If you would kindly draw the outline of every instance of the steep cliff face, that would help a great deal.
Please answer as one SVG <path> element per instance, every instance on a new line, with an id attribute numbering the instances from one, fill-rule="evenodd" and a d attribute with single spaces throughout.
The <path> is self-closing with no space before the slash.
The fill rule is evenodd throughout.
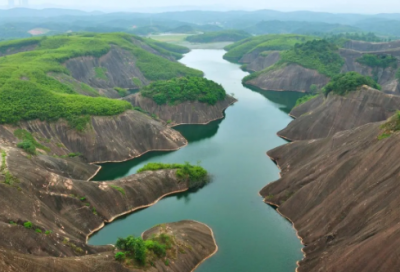
<path id="1" fill-rule="evenodd" d="M 274 70 L 269 71 L 261 74 L 257 77 L 246 82 L 245 83 L 259 88 L 264 90 L 287 91 L 310 92 L 310 88 L 313 84 L 320 88 L 327 84 L 329 82 L 329 78 L 321 74 L 314 70 L 308 69 L 296 64 L 287 64 L 281 68 Z"/>
<path id="2" fill-rule="evenodd" d="M 386 94 L 366 86 L 362 86 L 360 90 L 352 92 L 345 96 L 329 94 L 327 98 L 320 96 L 301 105 L 294 108 L 290 114 L 297 119 L 292 122 L 284 129 L 278 132 L 278 135 L 289 140 L 304 140 L 322 138 L 334 135 L 337 132 L 350 129 L 372 122 L 377 122 L 385 120 L 395 113 L 395 111 L 400 109 L 400 97 Z"/>
<path id="3" fill-rule="evenodd" d="M 377 136 L 381 133 L 380 128 L 381 123 L 373 123 L 345 131 L 339 132 L 327 138 L 317 140 L 293 142 L 269 151 L 268 155 L 277 163 L 281 170 L 281 178 L 265 187 L 261 192 L 266 202 L 279 207 L 278 211 L 293 222 L 304 245 L 305 259 L 300 262 L 298 272 L 321 271 L 327 272 L 340 271 L 398 271 L 400 248 L 400 224 L 400 214 L 397 208 L 400 204 L 398 180 L 399 170 L 400 134 L 396 133 L 389 138 L 378 141 Z"/>
<path id="4" fill-rule="evenodd" d="M 340 54 L 345 61 L 344 65 L 341 72 L 345 73 L 350 71 L 354 71 L 363 75 L 373 77 L 381 86 L 383 92 L 400 94 L 400 85 L 398 80 L 396 77 L 397 68 L 390 67 L 386 68 L 376 67 L 377 68 L 372 68 L 361 64 L 355 61 L 363 56 L 363 52 L 346 49 L 340 49 Z M 389 51 L 374 52 L 370 52 L 367 54 L 383 55 L 391 55 L 395 56 L 400 57 L 400 48 L 396 48 Z M 398 60 L 398 66 L 400 63 Z"/>
<path id="5" fill-rule="evenodd" d="M 228 95 L 226 97 L 223 101 L 219 101 L 214 105 L 210 105 L 206 103 L 194 102 L 186 102 L 175 105 L 159 105 L 151 99 L 143 96 L 139 93 L 129 96 L 123 99 L 129 102 L 135 107 L 139 107 L 148 112 L 155 115 L 162 120 L 169 123 L 170 125 L 187 124 L 206 124 L 212 121 L 224 118 L 223 111 L 238 100 Z"/>
<path id="6" fill-rule="evenodd" d="M 97 167 L 88 165 L 76 159 L 65 160 L 44 155 L 29 157 L 20 150 L 1 144 L 0 149 L 6 153 L 5 164 L 1 161 L 0 188 L 0 203 L 3 207 L 0 212 L 0 228 L 1 232 L 0 247 L 0 271 L 7 271 L 141 271 L 125 269 L 113 259 L 113 246 L 90 246 L 86 244 L 86 237 L 103 226 L 105 222 L 111 222 L 117 217 L 154 204 L 161 198 L 167 195 L 188 190 L 188 184 L 179 180 L 174 170 L 167 170 L 152 172 L 146 172 L 110 182 L 99 182 L 85 181 L 97 171 Z M 193 222 L 183 222 L 181 223 L 168 225 L 173 235 L 178 234 L 178 240 L 187 235 L 193 235 L 193 238 L 182 240 L 194 251 L 187 255 L 181 254 L 177 260 L 178 264 L 172 271 L 183 271 L 180 266 L 192 269 L 216 250 L 216 245 L 211 230 L 202 224 Z M 32 228 L 23 227 L 23 223 L 32 222 Z M 53 232 L 45 234 L 49 229 Z"/>
<path id="7" fill-rule="evenodd" d="M 279 61 L 280 59 L 280 55 L 279 51 L 270 51 L 263 53 L 265 54 L 260 54 L 260 52 L 254 51 L 250 53 L 243 56 L 241 60 L 238 62 L 245 64 L 246 64 L 246 70 L 254 72 L 259 71 L 260 71 L 273 65 Z"/>
<path id="8" fill-rule="evenodd" d="M 138 89 L 143 85 L 147 85 L 149 82 L 144 76 L 140 70 L 135 64 L 135 58 L 131 53 L 117 46 L 112 46 L 110 51 L 105 55 L 99 58 L 91 57 L 80 57 L 71 59 L 65 62 L 65 65 L 71 73 L 72 78 L 98 89 L 103 90 L 103 94 L 108 95 L 106 96 L 118 95 L 114 88 L 115 86 L 128 89 Z M 100 69 L 102 72 L 98 73 Z"/>
<path id="9" fill-rule="evenodd" d="M 61 121 L 50 123 L 37 120 L 26 122 L 21 122 L 19 127 L 32 133 L 38 140 L 42 139 L 42 143 L 51 149 L 51 154 L 64 155 L 72 152 L 76 153 L 80 153 L 90 162 L 114 162 L 128 160 L 139 156 L 149 151 L 158 150 L 176 150 L 188 144 L 185 138 L 178 132 L 165 126 L 159 122 L 146 115 L 136 111 L 128 111 L 120 115 L 109 117 L 91 117 L 90 122 L 83 132 L 79 132 L 74 129 L 71 129 L 67 122 Z M 2 134 L 4 139 L 10 143 L 17 141 L 11 132 L 17 128 L 10 126 L 3 126 L 2 129 L 9 132 Z"/>

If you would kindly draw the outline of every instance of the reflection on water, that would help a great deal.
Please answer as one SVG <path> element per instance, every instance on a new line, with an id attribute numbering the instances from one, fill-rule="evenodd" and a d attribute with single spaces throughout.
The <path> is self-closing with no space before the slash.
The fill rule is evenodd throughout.
<path id="1" fill-rule="evenodd" d="M 277 91 L 266 91 L 253 86 L 245 86 L 248 88 L 262 95 L 272 102 L 276 104 L 279 109 L 286 113 L 290 113 L 290 112 L 295 105 L 297 100 L 298 99 L 306 95 L 305 93 L 295 92 L 283 91 L 285 92 Z"/>
<path id="2" fill-rule="evenodd" d="M 145 154 L 135 159 L 119 163 L 110 163 L 100 164 L 102 167 L 98 174 L 92 179 L 95 181 L 106 181 L 113 180 L 124 177 L 130 174 L 130 170 L 134 167 L 138 166 L 152 158 L 166 156 L 171 152 L 161 151 L 153 151 Z"/>
<path id="3" fill-rule="evenodd" d="M 181 125 L 174 128 L 175 129 L 181 133 L 188 141 L 190 143 L 198 142 L 199 141 L 210 138 L 217 134 L 220 125 L 223 120 L 223 119 L 215 121 L 214 121 L 206 125 Z"/>

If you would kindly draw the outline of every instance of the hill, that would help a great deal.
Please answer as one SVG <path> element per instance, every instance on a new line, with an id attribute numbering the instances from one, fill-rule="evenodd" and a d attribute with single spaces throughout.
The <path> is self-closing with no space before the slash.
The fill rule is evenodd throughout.
<path id="1" fill-rule="evenodd" d="M 195 43 L 202 43 L 223 42 L 234 42 L 248 38 L 252 35 L 244 31 L 236 30 L 224 30 L 222 31 L 212 32 L 208 32 L 203 34 L 188 36 L 186 39 L 187 41 Z"/>
<path id="2" fill-rule="evenodd" d="M 7 55 L 0 57 L 0 123 L 15 123 L 22 120 L 38 119 L 52 121 L 63 118 L 74 124 L 84 115 L 101 116 L 119 114 L 133 107 L 125 101 L 113 100 L 102 97 L 88 97 L 105 95 L 112 96 L 119 93 L 113 89 L 122 88 L 126 90 L 138 88 L 154 80 L 165 80 L 180 76 L 202 76 L 202 72 L 188 68 L 174 61 L 181 57 L 182 47 L 160 43 L 126 34 L 83 34 L 79 35 L 66 35 L 0 43 L 0 51 Z"/>

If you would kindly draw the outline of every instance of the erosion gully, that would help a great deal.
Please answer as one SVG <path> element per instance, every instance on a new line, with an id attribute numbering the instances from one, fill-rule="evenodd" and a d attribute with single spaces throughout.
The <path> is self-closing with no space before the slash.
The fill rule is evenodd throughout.
<path id="1" fill-rule="evenodd" d="M 142 232 L 158 224 L 189 219 L 203 222 L 213 229 L 220 251 L 201 265 L 195 272 L 249 271 L 254 272 L 262 271 L 281 272 L 295 271 L 297 261 L 302 259 L 301 245 L 291 224 L 272 208 L 264 203 L 258 193 L 265 185 L 279 179 L 279 171 L 275 164 L 266 156 L 266 151 L 286 143 L 276 136 L 276 132 L 285 127 L 291 120 L 288 113 L 301 94 L 293 92 L 257 92 L 244 87 L 241 82 L 242 78 L 247 75 L 239 66 L 223 60 L 224 50 L 193 50 L 180 61 L 186 65 L 204 71 L 205 77 L 223 85 L 228 94 L 232 94 L 238 99 L 237 103 L 227 109 L 223 120 L 215 121 L 207 125 L 187 125 L 176 127 L 189 141 L 189 145 L 177 151 L 171 152 L 151 152 L 131 161 L 105 164 L 94 180 L 99 181 L 112 180 L 136 173 L 137 169 L 150 162 L 179 163 L 187 161 L 193 163 L 201 162 L 202 166 L 207 169 L 213 178 L 213 182 L 200 190 L 167 197 L 152 207 L 141 210 L 121 218 L 108 225 L 91 237 L 89 243 L 93 245 L 113 244 L 120 237 L 131 235 L 139 236 Z"/>

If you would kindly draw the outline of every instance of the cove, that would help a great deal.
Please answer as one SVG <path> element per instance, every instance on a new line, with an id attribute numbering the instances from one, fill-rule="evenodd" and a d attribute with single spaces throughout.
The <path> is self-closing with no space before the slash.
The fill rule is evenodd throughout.
<path id="1" fill-rule="evenodd" d="M 270 93 L 253 91 L 242 86 L 241 79 L 248 74 L 242 71 L 238 65 L 227 62 L 222 57 L 225 51 L 221 50 L 193 50 L 180 61 L 190 67 L 202 70 L 207 78 L 222 84 L 229 94 L 233 93 L 239 101 L 226 110 L 224 119 L 205 125 L 188 125 L 176 127 L 189 141 L 189 145 L 175 152 L 150 152 L 137 159 L 121 163 L 105 164 L 94 180 L 111 180 L 133 174 L 147 162 L 181 163 L 187 161 L 194 163 L 201 161 L 201 165 L 209 171 L 213 178 L 213 182 L 200 190 L 165 198 L 153 206 L 123 217 L 106 226 L 90 238 L 89 243 L 95 245 L 114 244 L 118 237 L 124 237 L 132 234 L 138 236 L 144 231 L 160 223 L 177 221 L 188 219 L 199 221 L 208 225 L 213 229 L 219 249 L 216 255 L 204 262 L 196 271 L 204 272 L 247 271 L 256 272 L 260 271 L 283 272 L 295 271 L 297 261 L 302 259 L 301 245 L 291 224 L 271 207 L 264 203 L 258 193 L 265 185 L 279 179 L 279 168 L 266 156 L 266 151 L 286 143 L 283 139 L 276 136 L 276 132 L 283 129 L 292 119 L 286 114 L 302 94 L 293 92 L 278 92 Z"/>

